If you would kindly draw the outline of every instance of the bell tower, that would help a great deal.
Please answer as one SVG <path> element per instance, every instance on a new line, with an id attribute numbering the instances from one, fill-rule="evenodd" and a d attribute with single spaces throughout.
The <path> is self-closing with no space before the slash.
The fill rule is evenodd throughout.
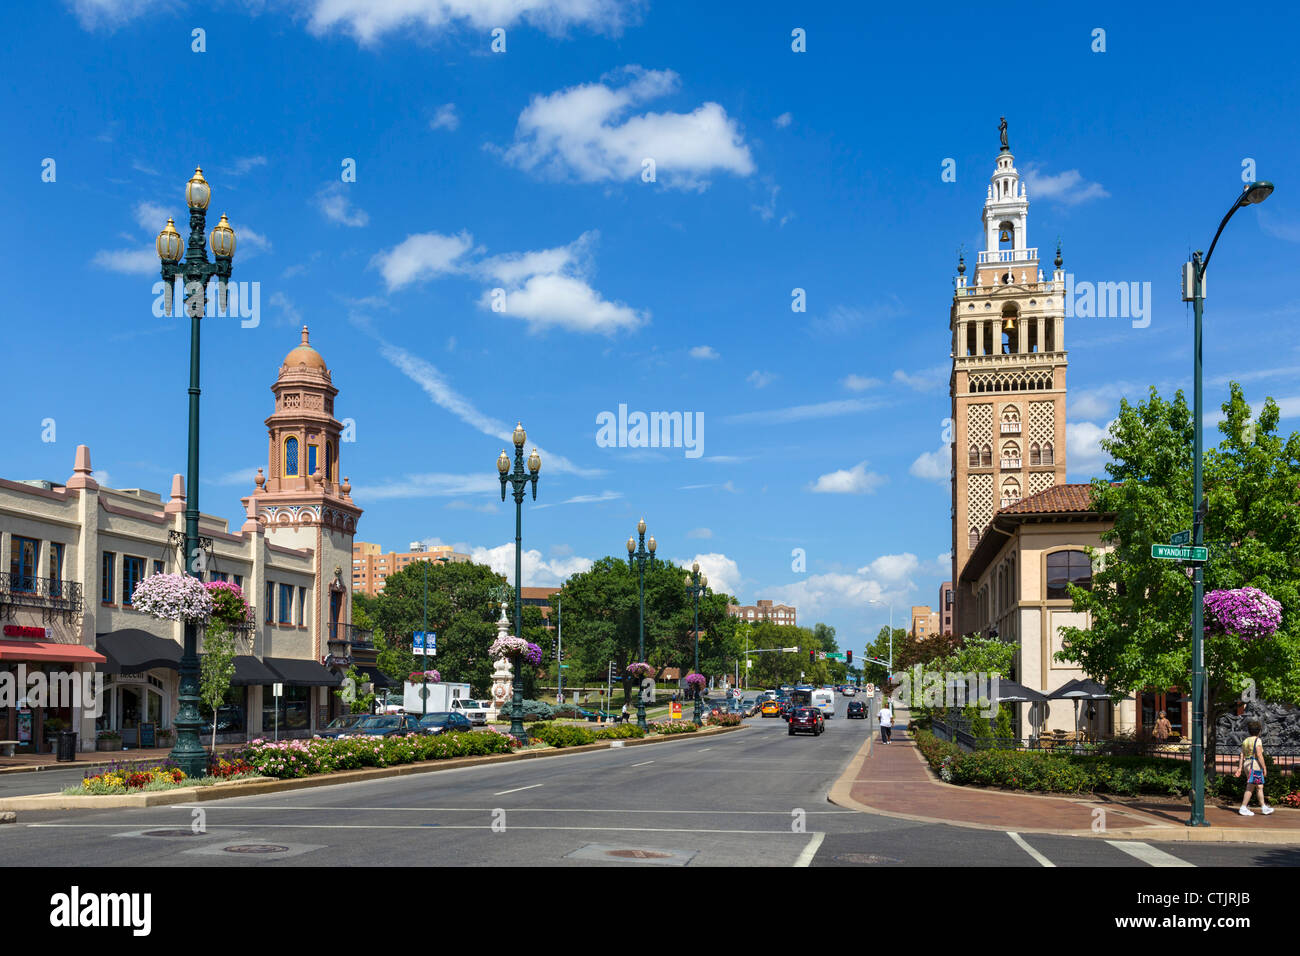
<path id="1" fill-rule="evenodd" d="M 959 259 L 950 319 L 952 371 L 950 381 L 953 428 L 952 538 L 955 634 L 981 631 L 989 622 L 977 620 L 971 586 L 960 577 L 967 560 L 985 535 L 996 510 L 1065 481 L 1065 406 L 1067 358 L 1064 343 L 1064 274 L 1059 243 L 1051 280 L 1044 278 L 1036 248 L 1028 245 L 1027 226 L 1029 200 L 1008 144 L 1005 117 L 1000 126 L 1001 146 L 987 190 L 983 219 L 985 248 L 978 253 L 972 282 L 963 255 Z"/>

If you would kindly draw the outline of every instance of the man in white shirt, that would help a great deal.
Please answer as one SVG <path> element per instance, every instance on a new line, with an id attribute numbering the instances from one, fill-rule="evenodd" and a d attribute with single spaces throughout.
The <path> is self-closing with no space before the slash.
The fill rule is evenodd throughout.
<path id="1" fill-rule="evenodd" d="M 892 732 L 892 727 L 893 717 L 889 699 L 885 698 L 882 703 L 878 716 L 882 743 L 886 744 L 890 743 Z"/>

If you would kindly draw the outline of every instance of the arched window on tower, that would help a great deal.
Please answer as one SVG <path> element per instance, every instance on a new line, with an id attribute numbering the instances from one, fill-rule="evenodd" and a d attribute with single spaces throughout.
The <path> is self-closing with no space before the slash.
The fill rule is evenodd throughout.
<path id="1" fill-rule="evenodd" d="M 992 450 L 990 445 L 986 443 L 982 447 L 980 451 L 980 463 L 981 467 L 992 467 Z"/>
<path id="2" fill-rule="evenodd" d="M 976 528 L 972 527 L 969 532 L 968 541 L 968 547 L 973 550 L 978 545 L 979 533 Z"/>
<path id="3" fill-rule="evenodd" d="M 1036 441 L 1030 444 L 1030 466 L 1037 466 L 1041 464 L 1041 453 L 1039 444 Z"/>
<path id="4" fill-rule="evenodd" d="M 325 480 L 330 481 L 335 481 L 334 470 L 334 451 L 332 442 L 326 440 L 325 447 Z"/>
<path id="5" fill-rule="evenodd" d="M 1054 464 L 1054 451 L 1052 442 L 1044 442 L 1042 448 L 1042 459 L 1041 463 L 1044 465 L 1050 465 Z"/>
<path id="6" fill-rule="evenodd" d="M 308 448 L 308 453 L 307 474 L 309 477 L 315 475 L 318 469 L 318 445 L 313 443 L 309 443 Z"/>
<path id="7" fill-rule="evenodd" d="M 972 443 L 969 447 L 968 461 L 969 467 L 979 467 L 980 461 L 980 454 L 978 446 Z"/>
<path id="8" fill-rule="evenodd" d="M 286 477 L 299 475 L 299 444 L 297 438 L 291 436 L 284 441 L 284 474 Z"/>

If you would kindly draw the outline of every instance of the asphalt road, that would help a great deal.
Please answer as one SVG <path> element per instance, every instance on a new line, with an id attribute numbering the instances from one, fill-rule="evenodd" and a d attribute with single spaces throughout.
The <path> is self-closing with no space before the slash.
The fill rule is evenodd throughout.
<path id="1" fill-rule="evenodd" d="M 742 731 L 727 735 L 424 774 L 272 795 L 226 799 L 187 806 L 84 812 L 22 813 L 18 824 L 0 826 L 0 858 L 6 866 L 487 865 L 565 866 L 637 864 L 709 866 L 980 865 L 1038 866 L 1300 865 L 1300 850 L 1247 846 L 1126 843 L 1123 847 L 1097 839 L 1018 835 L 904 821 L 842 809 L 827 802 L 827 792 L 872 731 L 868 722 L 844 720 L 845 699 L 822 737 L 788 736 L 782 719 L 750 718 Z M 204 832 L 193 833 L 194 820 L 201 820 Z"/>

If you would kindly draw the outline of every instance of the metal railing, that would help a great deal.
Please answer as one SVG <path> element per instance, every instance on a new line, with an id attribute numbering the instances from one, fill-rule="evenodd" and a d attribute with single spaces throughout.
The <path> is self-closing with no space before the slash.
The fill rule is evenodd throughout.
<path id="1" fill-rule="evenodd" d="M 332 622 L 327 625 L 328 641 L 343 641 L 355 646 L 374 647 L 373 630 L 361 628 L 354 625 L 338 622 Z"/>
<path id="2" fill-rule="evenodd" d="M 21 606 L 39 608 L 48 616 L 53 614 L 80 615 L 83 609 L 83 586 L 78 582 L 26 574 L 15 574 L 8 572 L 0 572 L 0 605 Z"/>
<path id="3" fill-rule="evenodd" d="M 979 264 L 992 263 L 1003 263 L 1026 262 L 1037 260 L 1038 256 L 1037 246 L 1032 248 L 982 251 L 978 252 L 977 260 Z"/>
<path id="4" fill-rule="evenodd" d="M 955 732 L 956 742 L 975 750 L 1013 750 L 1019 752 L 1044 752 L 1090 756 L 1128 756 L 1183 760 L 1191 760 L 1190 744 L 1182 742 L 1159 743 L 1152 740 L 1131 740 L 1107 738 L 1091 738 L 1083 734 L 1044 735 L 1036 738 L 979 738 L 961 730 L 954 730 L 936 720 L 935 725 L 944 727 L 947 739 L 952 740 Z M 1300 748 L 1278 748 L 1265 746 L 1266 756 L 1277 772 L 1294 773 L 1300 770 Z M 1236 774 L 1241 755 L 1239 746 L 1221 743 L 1216 746 L 1215 765 L 1219 773 Z"/>

